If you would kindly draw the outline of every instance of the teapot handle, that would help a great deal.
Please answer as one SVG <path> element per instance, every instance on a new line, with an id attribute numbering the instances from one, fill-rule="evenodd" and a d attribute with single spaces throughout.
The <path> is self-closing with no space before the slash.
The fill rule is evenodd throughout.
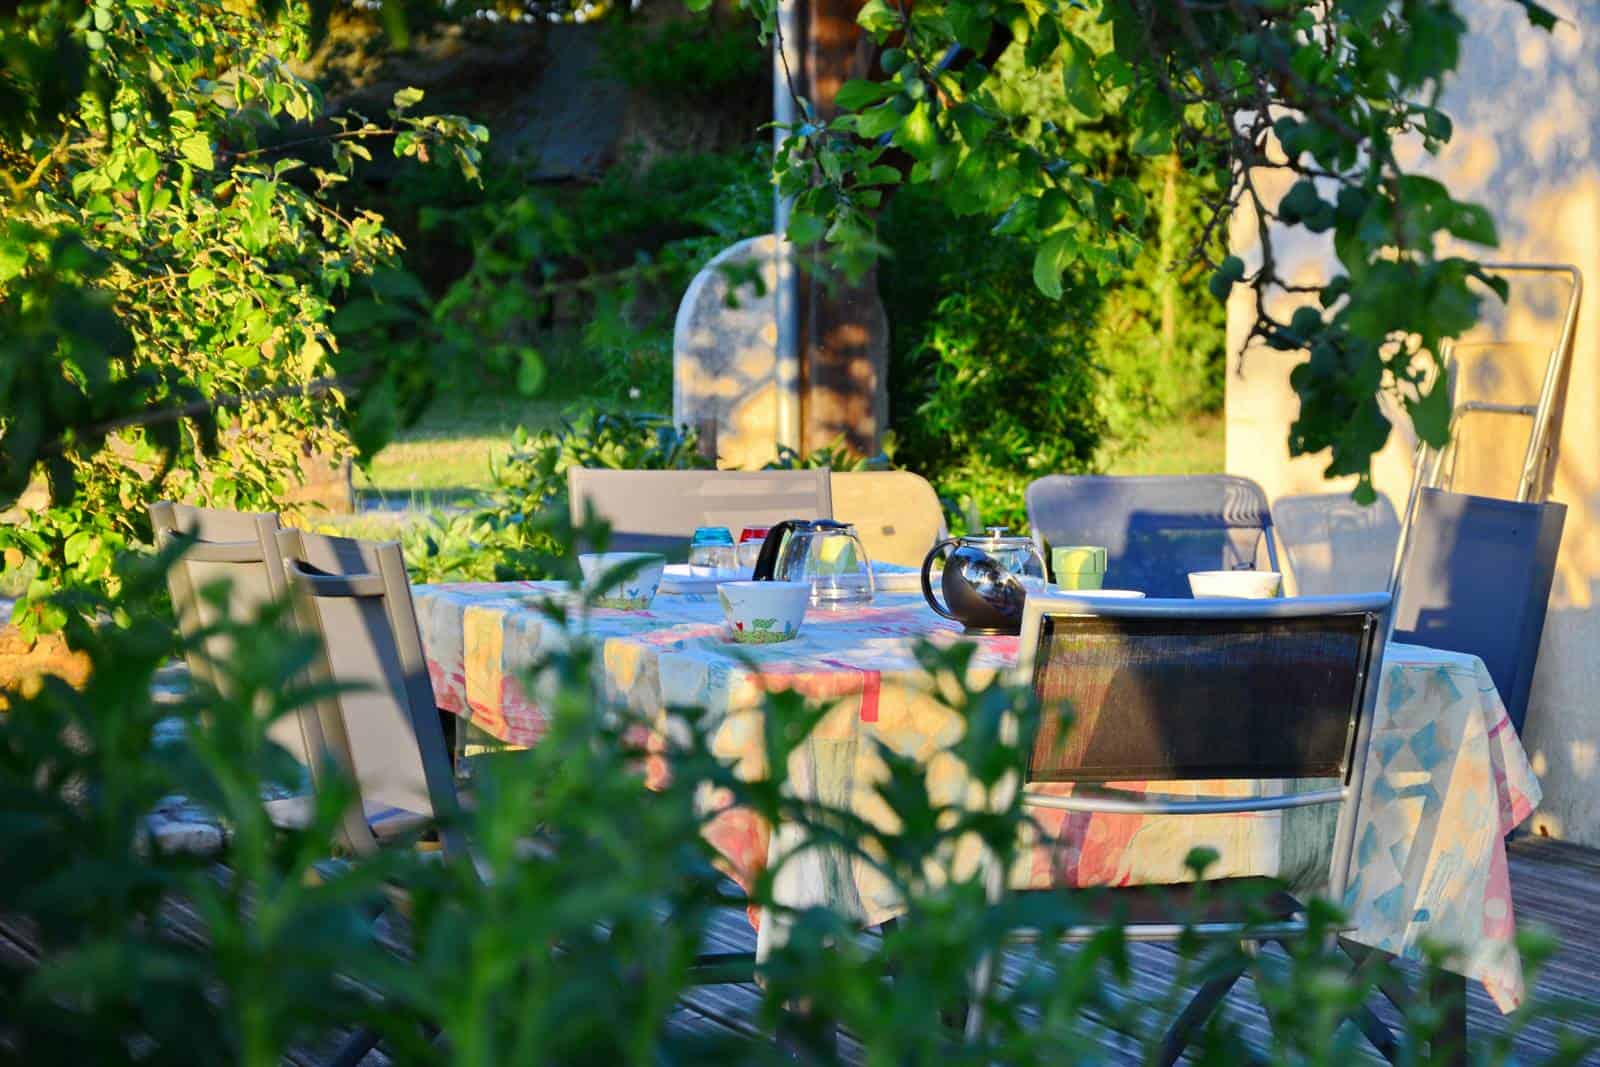
<path id="1" fill-rule="evenodd" d="M 938 615 L 957 621 L 961 621 L 938 601 L 933 591 L 931 581 L 931 568 L 936 559 L 940 558 L 945 549 L 954 546 L 958 543 L 955 539 L 946 539 L 935 545 L 927 555 L 921 569 L 921 585 L 926 601 Z"/>
<path id="2" fill-rule="evenodd" d="M 752 573 L 752 581 L 767 581 L 774 580 L 775 570 L 780 549 L 785 536 L 795 525 L 795 520 L 783 520 L 771 526 L 764 540 Z"/>

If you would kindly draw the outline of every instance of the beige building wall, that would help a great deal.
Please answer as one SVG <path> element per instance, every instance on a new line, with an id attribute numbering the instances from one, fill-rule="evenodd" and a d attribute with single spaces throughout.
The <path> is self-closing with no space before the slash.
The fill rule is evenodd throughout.
<path id="1" fill-rule="evenodd" d="M 1552 35 L 1533 29 L 1516 5 L 1497 0 L 1462 0 L 1472 29 L 1444 106 L 1455 121 L 1454 143 L 1423 168 L 1443 178 L 1456 196 L 1485 204 L 1495 216 L 1502 242 L 1494 260 L 1568 262 L 1580 267 L 1591 290 L 1581 316 L 1552 498 L 1569 506 L 1563 542 L 1524 738 L 1546 795 L 1534 822 L 1535 831 L 1600 848 L 1600 331 L 1600 0 L 1547 0 L 1566 19 Z M 1227 470 L 1257 479 L 1272 497 L 1350 487 L 1322 479 L 1326 456 L 1289 459 L 1286 433 L 1299 405 L 1287 381 L 1295 357 L 1255 348 L 1232 358 L 1226 392 Z M 1545 352 L 1557 333 L 1564 292 L 1555 284 L 1523 284 L 1503 309 L 1490 297 L 1488 318 L 1475 340 L 1520 342 L 1482 359 L 1465 360 L 1461 387 L 1488 398 L 1534 398 Z M 1463 430 L 1457 489 L 1510 496 L 1527 436 L 1522 422 L 1486 419 Z M 1403 509 L 1409 485 L 1414 437 L 1402 418 L 1375 466 L 1377 487 Z M 1324 242 L 1298 236 L 1280 250 L 1280 259 L 1298 281 L 1324 277 L 1333 258 Z M 1251 319 L 1250 294 L 1238 290 L 1229 306 L 1229 352 L 1237 354 Z M 1238 243 L 1247 258 L 1250 250 L 1241 226 Z"/>

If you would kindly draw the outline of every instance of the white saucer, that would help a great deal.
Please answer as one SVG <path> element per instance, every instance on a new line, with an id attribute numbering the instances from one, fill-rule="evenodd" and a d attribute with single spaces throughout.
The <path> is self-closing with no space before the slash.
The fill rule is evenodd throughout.
<path id="1" fill-rule="evenodd" d="M 732 581 L 749 580 L 753 571 L 749 569 L 742 569 L 707 573 L 705 568 L 692 568 L 687 564 L 668 564 L 664 568 L 658 591 L 671 594 L 701 594 L 714 593 L 719 584 Z"/>

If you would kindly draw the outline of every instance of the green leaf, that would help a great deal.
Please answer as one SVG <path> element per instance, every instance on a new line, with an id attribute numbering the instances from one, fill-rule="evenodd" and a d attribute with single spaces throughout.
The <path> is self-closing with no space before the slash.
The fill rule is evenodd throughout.
<path id="1" fill-rule="evenodd" d="M 873 140 L 896 129 L 905 118 L 898 111 L 886 103 L 868 109 L 857 116 L 856 130 L 862 137 Z"/>
<path id="2" fill-rule="evenodd" d="M 1212 296 L 1220 302 L 1226 302 L 1234 285 L 1243 279 L 1245 266 L 1243 260 L 1237 256 L 1228 256 L 1222 262 L 1207 284 Z"/>
<path id="3" fill-rule="evenodd" d="M 1063 232 L 1053 235 L 1040 245 L 1035 254 L 1032 273 L 1034 282 L 1041 293 L 1053 300 L 1062 297 L 1062 276 L 1066 265 L 1068 252 L 1072 244 L 1071 234 Z"/>
<path id="4" fill-rule="evenodd" d="M 1063 86 L 1068 103 L 1086 118 L 1098 119 L 1104 112 L 1103 101 L 1094 77 L 1093 56 L 1089 49 L 1075 38 L 1069 38 L 1072 54 L 1063 64 Z"/>
<path id="5" fill-rule="evenodd" d="M 1447 381 L 1441 378 L 1425 393 L 1415 400 L 1408 399 L 1405 405 L 1420 439 L 1433 448 L 1440 448 L 1448 443 L 1452 407 Z"/>
<path id="6" fill-rule="evenodd" d="M 901 25 L 901 16 L 884 0 L 868 0 L 856 17 L 857 23 L 868 32 L 879 38 L 899 29 Z"/>
<path id="7" fill-rule="evenodd" d="M 1559 20 L 1559 16 L 1555 12 L 1532 0 L 1513 0 L 1523 8 L 1530 23 L 1536 27 L 1548 31 L 1553 29 Z"/>
<path id="8" fill-rule="evenodd" d="M 893 86 L 879 82 L 872 82 L 859 79 L 852 79 L 839 89 L 834 100 L 835 106 L 845 111 L 856 111 L 881 101 L 896 91 Z"/>
<path id="9" fill-rule="evenodd" d="M 141 182 L 146 182 L 155 177 L 160 170 L 160 162 L 154 151 L 147 147 L 141 147 L 135 154 L 133 164 L 133 174 Z"/>
<path id="10" fill-rule="evenodd" d="M 395 92 L 392 99 L 394 107 L 398 110 L 405 110 L 418 104 L 424 97 L 424 90 L 413 87 L 406 87 Z"/>
<path id="11" fill-rule="evenodd" d="M 1029 38 L 1024 53 L 1027 66 L 1035 68 L 1042 67 L 1048 59 L 1052 57 L 1060 44 L 1060 35 L 1057 20 L 1052 16 L 1045 14 L 1040 19 Z"/>
<path id="12" fill-rule="evenodd" d="M 786 232 L 789 241 L 799 246 L 809 246 L 821 237 L 824 230 L 824 221 L 813 213 L 795 211 L 790 216 Z"/>
<path id="13" fill-rule="evenodd" d="M 918 104 L 906 117 L 893 138 L 894 142 L 905 149 L 913 157 L 919 159 L 928 158 L 938 143 L 937 131 L 932 119 L 931 110 L 927 102 Z"/>
<path id="14" fill-rule="evenodd" d="M 1460 239 L 1486 246 L 1493 247 L 1498 245 L 1498 237 L 1494 221 L 1487 209 L 1480 205 L 1467 203 L 1458 203 L 1447 228 L 1450 233 Z"/>
<path id="15" fill-rule="evenodd" d="M 986 47 L 992 31 L 992 23 L 987 7 L 969 3 L 959 3 L 946 6 L 946 15 L 953 27 L 958 43 L 974 52 L 982 53 Z"/>
<path id="16" fill-rule="evenodd" d="M 538 392 L 545 380 L 546 374 L 546 366 L 539 352 L 531 347 L 523 347 L 520 352 L 520 357 L 517 378 L 517 388 L 524 397 L 531 397 Z"/>
<path id="17" fill-rule="evenodd" d="M 27 246 L 23 242 L 10 240 L 0 241 L 0 283 L 8 281 L 20 274 L 26 266 L 29 258 Z"/>
<path id="18" fill-rule="evenodd" d="M 181 141 L 179 146 L 180 152 L 184 159 L 197 169 L 210 172 L 214 166 L 214 159 L 208 136 L 197 132 Z"/>

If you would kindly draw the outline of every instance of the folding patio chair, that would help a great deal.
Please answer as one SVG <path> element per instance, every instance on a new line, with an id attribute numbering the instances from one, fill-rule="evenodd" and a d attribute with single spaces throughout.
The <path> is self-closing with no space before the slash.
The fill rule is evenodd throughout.
<path id="1" fill-rule="evenodd" d="M 574 467 L 568 473 L 571 516 L 575 526 L 582 522 L 587 504 L 612 527 L 610 546 L 614 550 L 660 552 L 677 561 L 685 560 L 694 528 L 707 525 L 728 527 L 736 537 L 744 526 L 770 525 L 787 518 L 833 518 L 828 469 L 756 471 L 675 471 L 621 470 Z"/>
<path id="2" fill-rule="evenodd" d="M 1284 549 L 1298 595 L 1331 595 L 1388 589 L 1400 533 L 1399 518 L 1387 495 L 1380 494 L 1371 505 L 1360 505 L 1347 493 L 1323 493 L 1281 497 L 1271 507 L 1274 526 Z"/>
<path id="3" fill-rule="evenodd" d="M 226 616 L 240 621 L 254 615 L 265 605 L 280 598 L 286 590 L 281 561 L 274 547 L 280 524 L 277 514 L 237 512 L 196 507 L 162 500 L 149 506 L 158 547 L 165 548 L 181 536 L 191 540 L 166 576 L 179 627 L 189 648 L 187 663 L 191 676 L 221 691 L 227 680 L 214 666 L 227 661 L 230 651 L 228 638 L 213 634 L 201 639 L 203 633 L 220 622 L 217 607 L 200 594 L 206 587 L 219 582 L 227 582 L 228 598 L 222 609 Z M 268 727 L 268 736 L 307 768 L 313 768 L 322 744 L 314 715 L 308 711 L 279 718 Z"/>
<path id="4" fill-rule="evenodd" d="M 1087 814 L 1120 814 L 1167 818 L 1269 812 L 1321 805 L 1338 806 L 1328 884 L 1329 898 L 1341 901 L 1350 878 L 1356 823 L 1390 603 L 1386 592 L 1362 595 L 1246 601 L 1089 599 L 1066 596 L 1030 597 L 1023 617 L 1022 664 L 1047 712 L 1034 740 L 1024 786 L 1024 806 Z M 1064 941 L 1086 941 L 1111 921 L 1122 921 L 1130 940 L 1176 940 L 1184 930 L 1211 939 L 1284 940 L 1304 935 L 1309 927 L 1299 902 L 1270 878 L 1238 878 L 1207 881 L 1203 898 L 1195 885 L 1054 891 L 1092 914 L 1060 928 Z M 1165 1039 L 1160 1062 L 1171 1065 L 1245 970 L 1240 963 L 1206 982 L 1176 1020 Z M 1109 789 L 1103 782 L 1136 781 L 1267 781 L 1279 786 L 1246 796 L 1187 797 Z M 993 980 L 993 961 L 987 961 L 975 984 L 980 993 L 968 1021 L 969 1037 L 981 1029 L 981 994 Z M 1065 732 L 1049 713 L 1052 707 L 1071 712 L 1073 723 Z M 1384 1040 L 1373 1017 L 1358 1020 L 1377 1044 Z M 1071 796 L 1042 791 L 1046 783 L 1074 783 Z M 1244 895 L 1269 910 L 1253 914 L 1236 903 Z M 991 870 L 992 893 L 999 894 L 1003 873 Z M 1307 789 L 1293 785 L 1302 779 L 1323 780 Z M 1215 889 L 1230 886 L 1236 899 Z"/>
<path id="5" fill-rule="evenodd" d="M 371 543 L 286 529 L 277 536 L 298 625 L 321 640 L 310 667 L 310 681 L 321 688 L 340 687 L 317 701 L 315 710 L 330 761 L 357 789 L 361 803 L 352 808 L 341 823 L 339 846 L 359 856 L 376 852 L 384 838 L 425 821 L 434 824 L 446 854 L 465 854 L 455 817 L 460 809 L 447 746 L 427 670 L 404 561 L 398 543 Z"/>
<path id="6" fill-rule="evenodd" d="M 870 559 L 874 561 L 920 568 L 928 552 L 948 536 L 943 510 L 933 486 L 920 476 L 910 471 L 831 472 L 830 487 L 835 519 L 855 525 Z"/>
<path id="7" fill-rule="evenodd" d="M 1562 324 L 1552 344 L 1540 346 L 1494 341 L 1452 345 L 1445 353 L 1452 408 L 1450 443 L 1436 451 L 1419 442 L 1393 577 L 1395 639 L 1478 656 L 1484 662 L 1519 734 L 1525 719 L 1566 513 L 1565 505 L 1549 500 L 1582 295 L 1582 275 L 1574 266 L 1538 264 L 1484 264 L 1492 273 L 1551 277 L 1566 281 Z M 1528 348 L 1545 359 L 1540 373 L 1517 388 L 1514 355 Z M 1510 426 L 1525 419 L 1527 443 L 1521 449 Z M 1507 449 L 1521 454 L 1514 468 L 1505 462 Z"/>
<path id="8" fill-rule="evenodd" d="M 1048 552 L 1049 547 L 1091 545 L 1106 548 L 1105 586 L 1133 589 L 1155 598 L 1181 598 L 1190 596 L 1187 575 L 1195 570 L 1279 570 L 1272 534 L 1272 518 L 1265 493 L 1257 483 L 1242 477 L 1218 474 L 1170 476 L 1047 476 L 1033 481 L 1026 490 L 1027 513 L 1034 536 Z"/>
<path id="9" fill-rule="evenodd" d="M 299 625 L 321 639 L 321 653 L 312 659 L 311 682 L 338 690 L 317 703 L 317 712 L 333 761 L 356 787 L 361 803 L 350 808 L 341 822 L 339 843 L 350 853 L 369 856 L 381 846 L 381 837 L 363 813 L 377 807 L 397 808 L 434 819 L 444 856 L 469 861 L 484 876 L 455 817 L 461 809 L 427 669 L 413 601 L 400 546 L 284 530 L 278 538 Z M 721 984 L 751 980 L 754 954 L 717 952 L 696 957 L 694 974 L 697 984 Z M 377 1044 L 379 1035 L 364 1030 L 349 1038 L 329 1062 L 331 1067 L 353 1067 Z"/>

